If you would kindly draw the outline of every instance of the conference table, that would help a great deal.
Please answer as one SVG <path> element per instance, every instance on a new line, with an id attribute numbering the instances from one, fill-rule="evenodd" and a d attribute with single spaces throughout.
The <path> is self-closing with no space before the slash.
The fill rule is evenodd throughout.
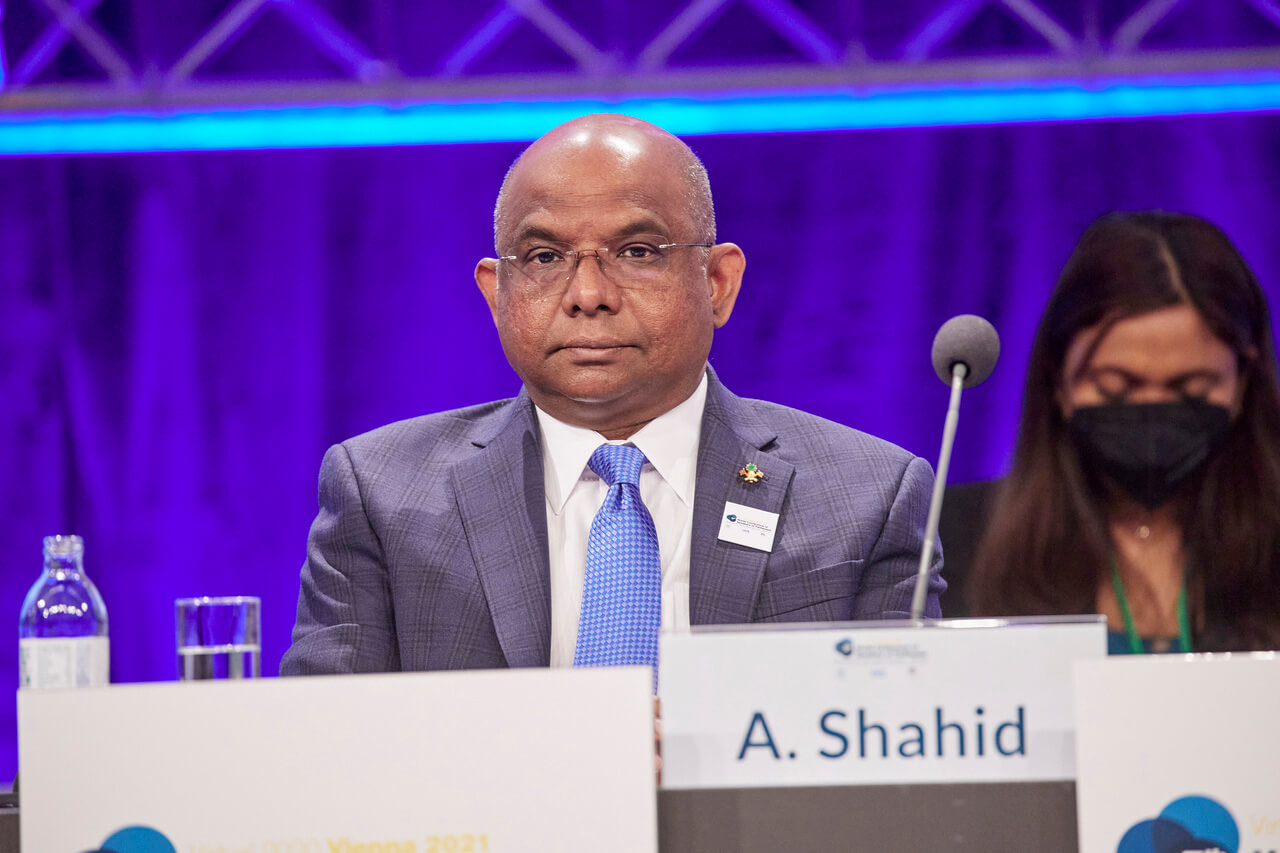
<path id="1" fill-rule="evenodd" d="M 875 850 L 884 853 L 935 851 L 983 851 L 987 853 L 1074 853 L 1078 850 L 1074 782 L 1037 782 L 899 785 L 844 787 L 831 786 L 766 789 L 759 788 L 660 792 L 658 802 L 660 853 L 765 853 L 771 851 Z"/>
<path id="2" fill-rule="evenodd" d="M 1041 783 L 996 783 L 659 791 L 658 801 L 659 850 L 664 853 L 769 853 L 864 849 L 888 853 L 919 853 L 925 851 L 978 851 L 985 853 L 1074 853 L 1077 849 L 1074 782 Z M 0 853 L 19 853 L 19 808 L 0 800 Z"/>

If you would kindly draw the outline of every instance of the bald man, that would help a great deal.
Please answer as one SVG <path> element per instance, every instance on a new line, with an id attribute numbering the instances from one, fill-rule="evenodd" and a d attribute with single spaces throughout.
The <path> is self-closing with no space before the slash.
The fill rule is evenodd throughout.
<path id="1" fill-rule="evenodd" d="M 688 631 L 689 625 L 903 618 L 908 615 L 933 477 L 927 462 L 878 439 L 805 413 L 729 393 L 706 363 L 715 330 L 729 321 L 746 264 L 739 246 L 717 242 L 707 171 L 684 143 L 653 125 L 622 115 L 593 115 L 565 123 L 531 145 L 506 175 L 495 207 L 495 257 L 479 260 L 474 275 L 494 319 L 504 353 L 524 385 L 516 398 L 395 423 L 329 448 L 321 467 L 318 514 L 310 533 L 293 642 L 280 665 L 282 674 L 580 665 L 630 661 L 592 657 L 603 625 L 625 639 L 602 645 L 653 644 L 657 630 Z M 939 557 L 932 568 L 927 614 L 938 617 Z M 629 561 L 614 559 L 621 546 L 597 538 L 611 526 L 623 534 Z M 613 482 L 617 465 L 635 468 L 629 482 Z"/>

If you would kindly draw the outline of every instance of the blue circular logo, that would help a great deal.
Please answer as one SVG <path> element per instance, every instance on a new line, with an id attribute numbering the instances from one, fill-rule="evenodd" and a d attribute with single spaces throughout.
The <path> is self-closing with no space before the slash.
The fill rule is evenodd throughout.
<path id="1" fill-rule="evenodd" d="M 1221 853 L 1238 853 L 1240 838 L 1239 829 L 1231 813 L 1218 801 L 1202 796 L 1186 796 L 1173 801 L 1166 806 L 1156 818 L 1142 820 L 1129 829 L 1122 838 L 1116 853 L 1185 853 L 1189 851 L 1217 851 Z"/>
<path id="2" fill-rule="evenodd" d="M 730 514 L 726 516 L 728 521 L 732 522 L 736 522 L 737 518 L 736 514 Z"/>
<path id="3" fill-rule="evenodd" d="M 164 834 L 152 828 L 143 826 L 129 826 L 116 831 L 103 842 L 99 853 L 177 853 L 176 848 Z"/>

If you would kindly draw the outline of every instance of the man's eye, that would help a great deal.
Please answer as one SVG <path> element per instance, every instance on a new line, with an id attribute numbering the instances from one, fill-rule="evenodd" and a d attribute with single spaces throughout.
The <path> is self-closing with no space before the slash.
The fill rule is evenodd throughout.
<path id="1" fill-rule="evenodd" d="M 539 249 L 530 252 L 526 255 L 526 259 L 525 263 L 534 266 L 542 266 L 556 263 L 564 259 L 560 253 L 550 249 Z"/>
<path id="2" fill-rule="evenodd" d="M 640 243 L 633 243 L 623 246 L 617 253 L 617 257 L 624 260 L 635 261 L 646 261 L 653 260 L 659 257 L 661 253 L 656 247 L 648 244 Z"/>

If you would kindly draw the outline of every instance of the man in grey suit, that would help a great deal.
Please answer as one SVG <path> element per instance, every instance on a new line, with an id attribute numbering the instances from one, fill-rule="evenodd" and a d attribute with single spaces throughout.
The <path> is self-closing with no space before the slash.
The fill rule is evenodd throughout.
<path id="1" fill-rule="evenodd" d="M 878 439 L 802 412 L 732 395 L 706 365 L 714 330 L 729 320 L 746 263 L 738 245 L 715 242 L 714 214 L 705 169 L 684 143 L 653 125 L 625 116 L 595 115 L 563 124 L 531 145 L 507 174 L 495 210 L 495 244 L 501 257 L 480 260 L 474 275 L 494 318 L 505 354 L 524 385 L 516 398 L 395 423 L 329 448 L 321 469 L 318 515 L 311 529 L 292 646 L 281 663 L 282 674 L 572 665 L 583 600 L 589 530 L 609 488 L 587 463 L 595 447 L 608 442 L 630 444 L 645 453 L 637 487 L 657 532 L 663 630 L 680 631 L 697 624 L 906 618 L 909 608 L 933 477 L 927 462 Z M 938 617 L 940 558 L 935 558 L 926 613 Z"/>

